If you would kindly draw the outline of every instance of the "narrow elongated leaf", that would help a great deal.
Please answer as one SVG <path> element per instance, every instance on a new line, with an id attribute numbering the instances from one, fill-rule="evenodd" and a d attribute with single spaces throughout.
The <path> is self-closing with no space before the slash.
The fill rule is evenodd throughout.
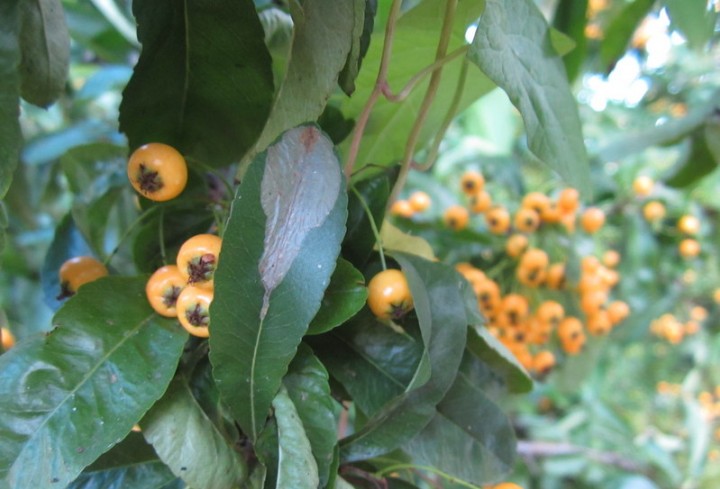
<path id="1" fill-rule="evenodd" d="M 161 462 L 151 445 L 147 444 L 140 433 L 132 432 L 123 441 L 104 454 L 84 471 L 67 489 L 163 489 L 178 479 L 165 464 Z"/>
<path id="2" fill-rule="evenodd" d="M 381 323 L 366 309 L 344 325 L 329 334 L 307 339 L 333 377 L 340 382 L 363 413 L 370 416 L 378 412 L 387 402 L 403 393 L 413 378 L 423 352 L 422 343 L 407 335 L 401 334 Z"/>
<path id="3" fill-rule="evenodd" d="M 562 0 L 556 5 L 553 26 L 574 41 L 575 46 L 563 59 L 568 79 L 571 81 L 577 77 L 587 54 L 587 40 L 585 34 L 585 27 L 587 23 L 587 14 L 588 0 Z"/>
<path id="4" fill-rule="evenodd" d="M 351 43 L 351 48 L 348 54 L 345 65 L 339 77 L 339 84 L 343 91 L 349 96 L 353 93 L 355 88 L 354 81 L 360 69 L 362 57 L 365 53 L 361 51 L 363 38 L 364 36 L 368 42 L 374 22 L 374 15 L 377 7 L 376 0 L 354 0 L 353 4 L 354 22 Z M 365 49 L 368 45 L 366 42 Z"/>
<path id="5" fill-rule="evenodd" d="M 298 413 L 286 389 L 282 387 L 272 402 L 278 429 L 279 459 L 278 475 L 276 488 L 316 489 L 319 485 L 318 468 L 312 453 L 311 446 Z"/>
<path id="6" fill-rule="evenodd" d="M 697 129 L 690 138 L 692 147 L 688 155 L 676 164 L 671 171 L 671 175 L 667 178 L 666 183 L 672 187 L 681 188 L 692 184 L 716 170 L 720 162 L 720 142 L 720 125 L 708 123 L 702 128 Z"/>
<path id="7" fill-rule="evenodd" d="M 19 37 L 20 27 L 19 0 L 10 0 L 0 3 L 0 150 L 0 198 L 4 197 L 11 183 L 13 174 L 18 162 L 22 140 L 19 122 L 19 111 L 20 81 L 19 66 L 21 59 Z"/>
<path id="8" fill-rule="evenodd" d="M 22 96 L 25 100 L 41 107 L 47 107 L 57 99 L 63 91 L 68 72 L 70 55 L 70 38 L 61 0 L 33 0 L 23 2 L 22 15 L 21 39 L 22 59 L 20 68 L 22 77 L 21 90 Z"/>
<path id="9" fill-rule="evenodd" d="M 202 409 L 193 396 L 184 378 L 178 377 L 172 381 L 166 393 L 153 407 L 142 420 L 141 425 L 146 440 L 151 443 L 162 460 L 168 465 L 175 475 L 181 478 L 191 487 L 200 487 L 208 489 L 223 489 L 235 487 L 247 477 L 247 469 L 244 459 L 228 443 Z"/>
<path id="10" fill-rule="evenodd" d="M 617 61 L 623 56 L 634 33 L 641 20 L 652 10 L 655 0 L 635 0 L 627 5 L 619 12 L 611 22 L 607 29 L 602 43 L 600 49 L 600 59 L 602 63 L 602 68 L 608 73 L 613 69 Z"/>
<path id="11" fill-rule="evenodd" d="M 511 470 L 514 464 L 516 440 L 512 427 L 507 417 L 498 406 L 489 399 L 478 387 L 473 385 L 461 372 L 442 402 L 438 405 L 437 414 L 421 433 L 405 446 L 406 452 L 410 454 L 417 463 L 431 466 L 468 483 L 479 485 L 497 481 Z"/>
<path id="12" fill-rule="evenodd" d="M 562 61 L 551 46 L 550 29 L 544 17 L 532 0 L 487 0 L 468 57 L 473 62 L 491 79 L 501 87 L 521 113 L 527 133 L 529 148 L 533 153 L 561 175 L 567 182 L 585 193 L 590 191 L 589 166 L 576 103 L 569 86 Z"/>
<path id="13" fill-rule="evenodd" d="M 365 285 L 363 275 L 347 261 L 340 258 L 323 298 L 321 307 L 309 326 L 308 334 L 320 334 L 328 331 L 342 324 L 356 314 L 364 305 L 367 298 L 367 289 Z"/>
<path id="14" fill-rule="evenodd" d="M 416 256 L 398 253 L 393 255 L 400 265 L 407 278 L 414 301 L 426 354 L 421 361 L 416 372 L 430 371 L 428 376 L 418 375 L 411 382 L 408 390 L 385 405 L 381 411 L 372 417 L 362 429 L 342 442 L 340 455 L 347 461 L 367 459 L 395 449 L 413 437 L 429 423 L 435 413 L 435 408 L 452 384 L 459 367 L 466 341 L 467 320 L 464 303 L 463 280 L 452 267 L 428 261 Z"/>
<path id="15" fill-rule="evenodd" d="M 149 142 L 164 142 L 177 148 L 182 153 L 213 166 L 221 166 L 237 160 L 254 144 L 269 113 L 273 94 L 271 59 L 263 40 L 263 31 L 251 0 L 240 0 L 228 2 L 201 2 L 165 0 L 135 0 L 132 6 L 138 25 L 138 37 L 143 46 L 139 61 L 125 90 L 120 108 L 120 129 L 127 135 L 131 149 Z"/>
<path id="16" fill-rule="evenodd" d="M 337 80 L 348 56 L 353 40 L 353 26 L 355 22 L 355 4 L 358 0 L 306 0 L 301 3 L 293 2 L 291 11 L 294 23 L 294 32 L 289 64 L 283 82 L 269 118 L 256 147 L 256 151 L 262 151 L 283 132 L 302 123 L 316 120 L 322 114 L 328 99 L 337 85 Z"/>
<path id="17" fill-rule="evenodd" d="M 301 345 L 298 354 L 290 365 L 288 375 L 284 378 L 283 383 L 297 411 L 311 446 L 313 455 L 317 466 L 321 487 L 325 486 L 329 480 L 337 439 L 337 428 L 340 406 L 331 396 L 328 374 L 325 368 L 307 345 Z"/>
<path id="18" fill-rule="evenodd" d="M 85 285 L 56 314 L 53 322 L 56 327 L 48 336 L 24 343 L 0 357 L 0 410 L 4 413 L 0 420 L 0 474 L 12 487 L 64 487 L 76 478 L 85 467 L 124 437 L 165 390 L 176 368 L 187 335 L 175 322 L 158 317 L 147 303 L 144 292 L 145 278 L 108 277 Z"/>
<path id="19" fill-rule="evenodd" d="M 343 178 L 331 141 L 314 126 L 302 126 L 287 132 L 252 164 L 238 190 L 227 226 L 221 258 L 215 277 L 215 297 L 211 310 L 210 356 L 217 385 L 243 430 L 252 440 L 256 439 L 265 422 L 267 412 L 296 349 L 318 309 L 336 263 L 345 229 L 347 202 Z"/>
<path id="20" fill-rule="evenodd" d="M 434 62 L 446 3 L 444 0 L 425 0 L 405 13 L 397 21 L 392 52 L 392 61 L 389 65 L 388 83 L 392 90 L 400 91 L 415 74 Z M 409 131 L 417 117 L 417 111 L 425 94 L 429 80 L 427 76 L 402 103 L 391 102 L 381 98 L 374 107 L 363 136 L 355 167 L 356 172 L 369 164 L 390 166 L 403 156 Z M 418 150 L 436 134 L 448 112 L 455 93 L 463 62 L 461 56 L 444 66 L 440 83 L 433 104 L 420 134 Z M 372 36 L 368 51 L 359 74 L 355 82 L 356 90 L 352 98 L 345 100 L 342 109 L 347 118 L 357 118 L 375 86 L 382 53 L 384 32 L 376 31 Z M 483 2 L 472 0 L 460 0 L 456 12 L 448 53 L 466 44 L 465 33 L 469 25 L 475 21 L 482 11 Z M 495 88 L 495 84 L 479 70 L 471 69 L 467 72 L 465 87 L 456 110 L 459 113 L 480 97 Z M 368 170 L 358 174 L 358 178 L 368 178 L 373 172 Z M 347 140 L 340 148 L 346 156 L 350 144 Z"/>

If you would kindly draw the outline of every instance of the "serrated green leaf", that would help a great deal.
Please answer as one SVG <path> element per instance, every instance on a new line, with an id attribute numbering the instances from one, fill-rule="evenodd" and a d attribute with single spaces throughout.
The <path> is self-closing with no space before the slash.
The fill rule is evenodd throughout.
<path id="1" fill-rule="evenodd" d="M 256 146 L 256 151 L 262 151 L 283 132 L 300 124 L 316 120 L 322 114 L 328 99 L 336 87 L 338 78 L 348 56 L 352 41 L 354 18 L 354 4 L 356 0 L 305 0 L 304 2 L 291 2 L 294 27 L 293 41 L 288 68 L 271 113 Z"/>
<path id="2" fill-rule="evenodd" d="M 292 401 L 285 388 L 282 386 L 272 402 L 274 413 L 278 428 L 279 457 L 278 476 L 276 485 L 277 489 L 291 488 L 296 489 L 317 489 L 319 484 L 318 469 L 312 454 L 311 446 L 298 413 Z"/>
<path id="3" fill-rule="evenodd" d="M 27 101 L 41 107 L 47 107 L 59 97 L 64 89 L 69 67 L 70 55 L 70 38 L 61 0 L 30 0 L 22 3 L 21 20 L 21 46 L 22 58 L 20 67 L 21 77 L 21 95 Z"/>
<path id="4" fill-rule="evenodd" d="M 106 277 L 85 285 L 58 311 L 53 320 L 55 329 L 46 336 L 19 345 L 0 357 L 0 409 L 4 414 L 0 420 L 0 437 L 5 441 L 0 447 L 0 476 L 13 487 L 64 487 L 74 480 L 87 465 L 126 436 L 132 427 L 163 393 L 176 369 L 187 335 L 175 322 L 157 317 L 148 304 L 144 292 L 145 278 Z"/>
<path id="5" fill-rule="evenodd" d="M 224 236 L 222 257 L 215 275 L 215 296 L 211 310 L 210 356 L 217 385 L 244 432 L 254 441 L 264 425 L 268 410 L 295 351 L 318 309 L 336 263 L 345 229 L 347 201 L 343 177 L 331 141 L 312 125 L 291 129 L 256 159 L 245 176 L 234 201 Z"/>
<path id="6" fill-rule="evenodd" d="M 307 334 L 314 335 L 326 332 L 342 324 L 356 314 L 364 305 L 367 298 L 367 291 L 362 274 L 346 260 L 339 258 L 337 264 L 324 295 L 320 309 L 310 324 Z"/>
<path id="7" fill-rule="evenodd" d="M 142 435 L 136 432 L 131 432 L 124 440 L 104 454 L 84 471 L 67 489 L 165 489 L 177 479 L 166 465 L 160 461 L 152 447 L 146 443 Z"/>
<path id="8" fill-rule="evenodd" d="M 435 61 L 436 53 L 445 6 L 445 2 L 441 0 L 426 0 L 402 15 L 397 21 L 388 76 L 388 85 L 395 91 L 400 91 L 414 75 Z M 403 156 L 409 131 L 417 117 L 417 110 L 424 96 L 429 80 L 427 76 L 402 103 L 391 102 L 382 98 L 376 103 L 364 132 L 355 167 L 356 172 L 370 164 L 388 166 L 396 162 Z M 418 150 L 436 134 L 447 114 L 452 102 L 464 61 L 460 57 L 445 65 L 435 99 L 420 134 Z M 375 86 L 382 53 L 384 32 L 375 32 L 372 36 L 369 48 L 356 82 L 356 90 L 353 97 L 344 101 L 342 109 L 347 118 L 357 118 Z M 483 1 L 463 0 L 458 2 L 448 53 L 466 44 L 465 33 L 468 26 L 475 21 L 482 11 Z M 457 114 L 496 86 L 480 70 L 470 69 L 467 74 L 465 87 L 457 108 Z M 372 170 L 358 173 L 358 180 L 372 176 Z M 347 155 L 349 144 L 347 140 L 341 147 L 342 154 Z"/>
<path id="9" fill-rule="evenodd" d="M 331 469 L 337 441 L 337 428 L 340 406 L 331 396 L 328 374 L 321 362 L 313 354 L 310 348 L 301 344 L 298 353 L 291 363 L 287 374 L 283 380 L 283 384 L 297 411 L 312 449 L 312 453 L 317 464 L 320 487 L 325 487 L 329 479 Z"/>
<path id="10" fill-rule="evenodd" d="M 178 377 L 172 381 L 165 394 L 144 417 L 141 423 L 142 432 L 148 442 L 152 444 L 159 456 L 170 468 L 176 476 L 181 478 L 191 487 L 199 487 L 209 489 L 226 489 L 238 486 L 247 476 L 247 467 L 241 455 L 230 446 L 218 429 L 203 411 L 193 396 L 184 378 Z"/>
<path id="11" fill-rule="evenodd" d="M 665 3 L 672 27 L 680 31 L 687 40 L 689 45 L 696 49 L 702 50 L 713 35 L 714 29 L 718 15 L 717 9 L 713 8 L 708 8 L 708 2 L 704 0 L 667 0 Z"/>
<path id="12" fill-rule="evenodd" d="M 352 320 L 328 334 L 307 339 L 333 377 L 340 382 L 361 410 L 368 416 L 375 414 L 389 401 L 403 392 L 411 381 L 416 371 L 423 349 L 421 342 L 408 335 L 400 334 L 379 321 L 365 308 Z"/>
<path id="13" fill-rule="evenodd" d="M 363 428 L 341 442 L 341 455 L 345 461 L 363 460 L 386 453 L 407 442 L 427 425 L 434 415 L 436 406 L 451 386 L 457 373 L 465 346 L 467 324 L 461 278 L 454 269 L 444 264 L 428 261 L 413 255 L 397 253 L 393 255 L 400 265 L 408 281 L 413 298 L 423 340 L 425 351 L 408 391 L 386 403 L 381 411 L 373 416 Z M 420 375 L 425 370 L 429 375 Z"/>
<path id="14" fill-rule="evenodd" d="M 18 70 L 21 59 L 19 39 L 20 27 L 20 2 L 16 0 L 10 0 L 0 3 L 0 198 L 4 197 L 11 183 L 13 174 L 18 163 L 22 139 L 19 122 L 20 75 Z"/>
<path id="15" fill-rule="evenodd" d="M 481 485 L 491 482 L 496 482 L 513 468 L 516 442 L 514 432 L 507 417 L 497 405 L 460 373 L 442 402 L 438 405 L 437 414 L 425 428 L 404 447 L 417 463 L 434 467 L 449 475 L 471 484 Z"/>
<path id="16" fill-rule="evenodd" d="M 532 0 L 487 0 L 468 57 L 473 62 L 491 79 L 501 87 L 521 113 L 527 134 L 529 148 L 535 155 L 556 171 L 571 185 L 587 196 L 591 189 L 588 161 L 576 102 L 569 86 L 562 61 L 555 53 L 550 42 L 550 29 L 543 15 Z"/>
<path id="17" fill-rule="evenodd" d="M 603 42 L 600 47 L 600 58 L 603 68 L 607 74 L 612 70 L 619 59 L 623 56 L 634 33 L 641 20 L 649 13 L 655 4 L 655 0 L 634 0 L 632 3 L 626 4 L 612 20 L 605 33 Z"/>
<path id="18" fill-rule="evenodd" d="M 495 379 L 501 382 L 508 391 L 514 393 L 521 393 L 530 391 L 533 387 L 533 382 L 526 370 L 520 365 L 515 357 L 509 350 L 484 328 L 468 328 L 467 351 L 493 371 Z"/>
<path id="19" fill-rule="evenodd" d="M 164 0 L 135 0 L 132 8 L 139 26 L 138 37 L 143 46 L 139 61 L 125 90 L 120 108 L 120 129 L 127 135 L 131 150 L 149 142 L 162 142 L 174 146 L 183 154 L 212 166 L 223 166 L 240 159 L 255 142 L 269 113 L 273 94 L 271 59 L 263 40 L 263 31 L 251 0 L 241 0 L 230 2 L 200 2 Z"/>

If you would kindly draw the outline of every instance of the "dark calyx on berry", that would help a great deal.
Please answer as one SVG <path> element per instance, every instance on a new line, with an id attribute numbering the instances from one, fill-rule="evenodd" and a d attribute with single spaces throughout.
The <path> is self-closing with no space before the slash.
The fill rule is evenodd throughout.
<path id="1" fill-rule="evenodd" d="M 144 164 L 140 164 L 139 167 L 140 171 L 137 177 L 137 181 L 139 186 L 142 191 L 151 194 L 160 190 L 164 186 L 162 179 L 157 171 L 148 169 Z"/>

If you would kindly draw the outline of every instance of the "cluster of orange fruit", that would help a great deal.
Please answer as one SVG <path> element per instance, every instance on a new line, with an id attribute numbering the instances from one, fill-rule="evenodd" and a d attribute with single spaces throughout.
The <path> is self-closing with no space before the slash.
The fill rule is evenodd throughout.
<path id="1" fill-rule="evenodd" d="M 690 311 L 689 318 L 685 321 L 680 320 L 676 315 L 669 313 L 664 314 L 651 322 L 650 327 L 651 333 L 666 340 L 672 344 L 679 344 L 685 337 L 697 334 L 702 329 L 702 323 L 708 318 L 708 310 L 701 306 L 694 306 Z"/>
<path id="2" fill-rule="evenodd" d="M 702 408 L 708 420 L 712 421 L 720 419 L 720 386 L 715 386 L 714 392 L 706 391 L 699 393 L 698 397 L 698 401 Z"/>

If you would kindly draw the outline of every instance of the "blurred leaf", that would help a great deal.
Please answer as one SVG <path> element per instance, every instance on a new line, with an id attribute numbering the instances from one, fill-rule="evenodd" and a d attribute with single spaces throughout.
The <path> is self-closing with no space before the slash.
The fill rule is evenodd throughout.
<path id="1" fill-rule="evenodd" d="M 553 48 L 557 55 L 563 57 L 574 50 L 576 46 L 575 41 L 570 37 L 557 29 L 551 28 L 550 31 L 550 38 L 551 44 Z"/>
<path id="2" fill-rule="evenodd" d="M 568 79 L 571 82 L 576 79 L 581 70 L 584 61 L 587 55 L 587 40 L 585 36 L 585 28 L 587 24 L 587 14 L 588 0 L 560 0 L 555 8 L 554 16 L 552 26 L 569 37 L 574 43 L 574 49 L 567 52 L 567 54 L 557 51 L 559 55 L 564 56 L 563 59 Z"/>
<path id="3" fill-rule="evenodd" d="M 65 86 L 70 60 L 70 38 L 61 0 L 30 0 L 22 3 L 21 20 L 21 35 L 20 39 L 22 59 L 20 67 L 21 77 L 21 95 L 27 101 L 41 107 L 47 107 L 59 98 Z"/>
<path id="4" fill-rule="evenodd" d="M 135 47 L 122 36 L 117 30 L 98 10 L 91 2 L 64 2 L 64 6 L 67 22 L 72 39 L 80 46 L 93 52 L 100 60 L 115 63 L 126 63 L 129 55 L 135 52 Z"/>
<path id="5" fill-rule="evenodd" d="M 671 171 L 671 175 L 665 180 L 666 184 L 672 187 L 679 188 L 686 187 L 693 184 L 717 169 L 720 162 L 720 148 L 718 148 L 720 137 L 720 125 L 708 123 L 702 128 L 696 129 L 691 136 L 691 150 L 686 157 L 682 157 Z"/>
<path id="6" fill-rule="evenodd" d="M 386 250 L 407 253 L 430 260 L 435 260 L 436 258 L 432 249 L 428 242 L 424 239 L 418 236 L 412 236 L 402 231 L 385 219 L 380 232 L 383 246 Z"/>
<path id="7" fill-rule="evenodd" d="M 279 461 L 277 484 L 277 489 L 291 488 L 296 489 L 315 489 L 319 486 L 318 468 L 312 453 L 311 446 L 298 413 L 292 401 L 285 388 L 282 386 L 272 402 L 278 429 Z"/>
<path id="8" fill-rule="evenodd" d="M 559 392 L 570 393 L 576 392 L 591 373 L 595 370 L 602 350 L 604 339 L 595 338 L 588 341 L 580 355 L 566 356 L 563 363 L 560 367 L 555 369 L 554 378 L 554 383 Z"/>
<path id="9" fill-rule="evenodd" d="M 277 481 L 279 462 L 279 444 L 277 423 L 275 417 L 270 417 L 253 447 L 256 455 L 260 463 L 255 469 L 248 482 L 253 489 L 257 488 L 274 489 L 277 487 Z"/>
<path id="10" fill-rule="evenodd" d="M 283 380 L 283 384 L 297 411 L 312 449 L 312 453 L 317 464 L 320 487 L 324 487 L 328 482 L 337 440 L 337 428 L 340 406 L 331 396 L 328 374 L 323 365 L 307 346 L 301 344 L 297 355 L 290 364 L 288 373 Z"/>
<path id="11" fill-rule="evenodd" d="M 103 195 L 96 200 L 86 203 L 79 203 L 74 206 L 72 214 L 77 227 L 81 231 L 96 254 L 102 254 L 105 248 L 106 232 L 109 222 L 109 215 L 126 189 L 117 187 L 110 189 Z"/>
<path id="12" fill-rule="evenodd" d="M 314 335 L 326 332 L 342 324 L 356 314 L 364 305 L 367 298 L 367 289 L 365 285 L 363 275 L 346 260 L 339 258 L 337 264 L 323 298 L 320 309 L 310 324 L 307 334 Z"/>
<path id="13" fill-rule="evenodd" d="M 634 0 L 630 3 L 626 3 L 624 7 L 615 15 L 605 32 L 603 41 L 600 47 L 600 59 L 602 64 L 602 68 L 606 74 L 611 72 L 617 62 L 624 54 L 636 29 L 640 23 L 649 13 L 652 10 L 655 0 Z"/>
<path id="14" fill-rule="evenodd" d="M 40 165 L 51 162 L 61 157 L 74 147 L 99 143 L 123 144 L 123 137 L 117 133 L 117 129 L 108 123 L 95 119 L 88 119 L 62 128 L 54 132 L 44 134 L 28 142 L 22 152 L 22 160 L 29 165 Z"/>
<path id="15" fill-rule="evenodd" d="M 714 8 L 709 8 L 707 0 L 668 0 L 664 3 L 673 28 L 679 30 L 682 35 L 688 40 L 688 44 L 695 49 L 702 50 L 712 37 L 718 15 L 718 11 Z"/>
<path id="16" fill-rule="evenodd" d="M 172 382 L 163 396 L 144 417 L 141 423 L 142 432 L 148 442 L 152 444 L 160 457 L 170 468 L 176 476 L 180 477 L 191 487 L 211 489 L 222 489 L 235 487 L 247 477 L 247 469 L 244 459 L 227 441 L 222 434 L 204 412 L 193 396 L 184 378 L 178 376 Z"/>
<path id="17" fill-rule="evenodd" d="M 243 431 L 254 441 L 262 428 L 271 402 L 310 322 L 320 308 L 323 295 L 335 267 L 345 229 L 347 201 L 343 177 L 331 141 L 312 124 L 289 130 L 255 160 L 238 189 L 224 236 L 222 256 L 215 277 L 215 299 L 211 308 L 212 323 L 210 341 L 210 356 L 217 385 Z"/>
<path id="18" fill-rule="evenodd" d="M 108 92 L 122 88 L 126 85 L 132 75 L 132 69 L 124 65 L 109 65 L 99 67 L 84 83 L 75 95 L 75 100 L 89 100 L 100 97 Z"/>
<path id="19" fill-rule="evenodd" d="M 417 117 L 417 109 L 425 95 L 429 80 L 427 76 L 402 103 L 391 102 L 383 98 L 376 103 L 364 132 L 355 167 L 356 179 L 365 179 L 374 174 L 372 170 L 356 173 L 369 165 L 389 166 L 401 158 L 405 151 L 408 134 Z M 439 19 L 443 18 L 446 3 L 441 0 L 426 0 L 402 15 L 396 25 L 392 54 L 392 61 L 389 66 L 388 85 L 396 92 L 400 91 L 415 74 L 434 62 L 441 29 Z M 454 96 L 464 60 L 461 56 L 445 65 L 437 92 L 420 135 L 418 149 L 435 136 L 447 114 Z M 357 118 L 374 88 L 382 53 L 384 32 L 377 31 L 372 35 L 369 48 L 356 82 L 356 91 L 351 98 L 345 100 L 342 109 L 346 117 Z M 448 50 L 450 52 L 466 44 L 465 33 L 468 26 L 475 21 L 482 11 L 482 2 L 461 0 L 458 5 Z M 460 113 L 473 102 L 496 86 L 479 70 L 469 69 L 465 86 L 456 110 Z M 385 2 L 380 2 L 378 16 L 380 25 L 385 25 L 380 16 Z M 346 157 L 349 145 L 347 140 L 340 148 Z"/>
<path id="20" fill-rule="evenodd" d="M 360 69 L 362 58 L 366 53 L 369 43 L 369 39 L 373 29 L 374 21 L 374 16 L 377 9 L 377 0 L 354 0 L 353 5 L 353 12 L 354 24 L 352 32 L 351 47 L 344 66 L 339 76 L 339 84 L 343 91 L 350 97 L 355 89 L 355 79 Z"/>
<path id="21" fill-rule="evenodd" d="M 330 334 L 307 339 L 334 378 L 340 382 L 360 409 L 368 416 L 375 414 L 391 399 L 403 393 L 415 374 L 422 351 L 422 344 L 408 335 L 399 333 L 380 322 L 366 308 L 342 327 L 333 330 Z"/>
<path id="22" fill-rule="evenodd" d="M 92 143 L 80 146 L 69 149 L 60 159 L 60 164 L 64 173 L 71 191 L 78 196 L 92 192 L 97 197 L 105 192 L 112 183 L 120 183 L 127 184 L 125 165 L 126 161 L 125 148 L 107 143 Z"/>
<path id="23" fill-rule="evenodd" d="M 159 318 L 147 303 L 144 292 L 145 278 L 106 277 L 85 285 L 56 314 L 53 321 L 55 329 L 46 336 L 24 342 L 0 357 L 0 408 L 4 414 L 0 419 L 0 436 L 5 441 L 0 447 L 0 476 L 13 487 L 46 487 L 51 483 L 63 488 L 76 478 L 85 467 L 123 438 L 164 391 L 174 373 L 187 336 L 174 321 Z"/>
<path id="24" fill-rule="evenodd" d="M 21 60 L 19 40 L 20 24 L 19 0 L 10 0 L 0 3 L 0 199 L 5 196 L 12 180 L 12 176 L 17 166 L 22 141 L 22 137 L 18 120 L 19 116 L 20 76 L 18 71 Z"/>
<path id="25" fill-rule="evenodd" d="M 131 432 L 124 440 L 104 454 L 88 467 L 83 472 L 67 489 L 165 489 L 177 479 L 165 464 L 160 461 L 152 447 L 146 443 L 141 433 Z"/>
<path id="26" fill-rule="evenodd" d="M 529 392 L 533 387 L 533 382 L 526 370 L 520 365 L 514 355 L 498 340 L 484 328 L 468 328 L 467 341 L 467 351 L 490 368 L 496 378 L 502 382 L 509 392 L 514 393 Z"/>
<path id="27" fill-rule="evenodd" d="M 462 279 L 453 268 L 443 264 L 428 261 L 412 255 L 398 253 L 393 256 L 400 264 L 409 284 L 415 306 L 426 354 L 422 359 L 408 390 L 390 401 L 359 430 L 341 442 L 341 455 L 344 461 L 365 460 L 388 452 L 407 442 L 426 426 L 435 414 L 435 408 L 450 387 L 455 378 L 465 346 L 465 338 L 467 326 L 462 288 Z M 425 369 L 424 362 L 430 376 L 417 375 Z"/>
<path id="28" fill-rule="evenodd" d="M 41 272 L 41 280 L 44 297 L 44 301 L 51 310 L 56 311 L 63 303 L 57 299 L 61 292 L 59 276 L 59 269 L 66 260 L 79 256 L 93 256 L 91 248 L 75 224 L 71 214 L 67 214 L 56 228 L 54 237 L 46 256 Z"/>
<path id="29" fill-rule="evenodd" d="M 376 225 L 380 227 L 384 219 L 387 201 L 390 193 L 391 185 L 391 179 L 388 173 L 384 173 L 373 178 L 353 184 L 354 190 L 349 193 L 347 232 L 343 242 L 342 250 L 345 257 L 358 267 L 363 267 L 371 255 L 375 244 L 375 238 L 367 211 L 365 209 L 366 205 Z"/>
<path id="30" fill-rule="evenodd" d="M 532 0 L 488 0 L 468 56 L 491 79 L 503 89 L 520 112 L 524 121 L 530 150 L 539 158 L 555 170 L 570 184 L 587 196 L 590 192 L 589 167 L 576 102 L 569 86 L 561 59 L 555 53 L 550 42 L 550 29 L 543 15 Z M 525 19 L 522 23 L 516 19 Z"/>
<path id="31" fill-rule="evenodd" d="M 283 81 L 268 120 L 256 145 L 257 151 L 262 151 L 285 131 L 300 124 L 316 120 L 322 114 L 328 99 L 335 89 L 339 75 L 350 51 L 353 36 L 354 12 L 354 4 L 360 0 L 305 0 L 304 2 L 291 2 L 294 25 L 294 32 L 289 64 Z"/>
<path id="32" fill-rule="evenodd" d="M 139 61 L 125 90 L 120 108 L 120 130 L 128 136 L 130 150 L 149 142 L 162 142 L 173 146 L 185 155 L 215 167 L 226 165 L 239 159 L 254 144 L 269 113 L 272 100 L 272 77 L 270 56 L 263 41 L 263 31 L 251 0 L 240 0 L 233 2 L 177 2 L 169 0 L 138 0 L 133 3 L 133 10 L 139 26 L 138 36 L 143 46 Z"/>
<path id="33" fill-rule="evenodd" d="M 445 397 L 438 407 L 438 412 L 428 425 L 404 447 L 417 463 L 431 466 L 468 483 L 479 485 L 497 481 L 504 475 L 510 472 L 514 465 L 516 442 L 514 432 L 506 415 L 483 392 L 460 373 Z"/>

